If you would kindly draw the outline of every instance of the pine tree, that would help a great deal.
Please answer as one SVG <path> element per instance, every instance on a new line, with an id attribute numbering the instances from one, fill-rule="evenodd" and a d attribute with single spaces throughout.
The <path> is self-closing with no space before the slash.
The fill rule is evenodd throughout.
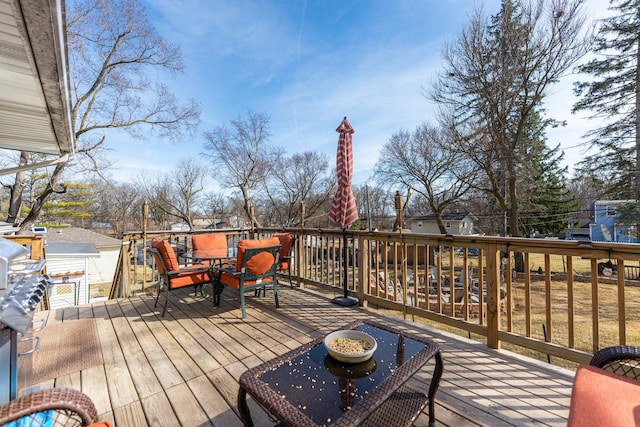
<path id="1" fill-rule="evenodd" d="M 93 185 L 68 182 L 62 184 L 66 191 L 58 193 L 43 205 L 43 214 L 42 219 L 46 222 L 48 226 L 63 225 L 70 225 L 84 227 L 88 227 L 91 214 L 86 211 L 89 205 L 95 201 L 95 197 Z"/>
<path id="2" fill-rule="evenodd" d="M 523 202 L 521 220 L 522 230 L 530 236 L 533 232 L 556 235 L 566 228 L 570 215 L 577 209 L 577 201 L 567 187 L 565 177 L 568 168 L 560 165 L 565 154 L 557 149 L 549 149 L 543 143 L 532 157 L 533 172 L 530 180 L 531 192 L 528 198 Z"/>
<path id="3" fill-rule="evenodd" d="M 604 193 L 621 195 L 631 193 L 634 198 L 640 199 L 640 120 L 637 113 L 640 102 L 638 79 L 638 63 L 640 36 L 640 0 L 617 0 L 617 4 L 612 0 L 610 10 L 617 11 L 616 15 L 603 20 L 595 39 L 594 50 L 596 58 L 578 68 L 580 72 L 592 75 L 595 80 L 588 82 L 579 82 L 574 85 L 574 92 L 583 98 L 574 105 L 574 111 L 592 110 L 591 118 L 605 119 L 604 125 L 587 133 L 591 145 L 600 149 L 599 154 L 588 156 L 580 165 L 579 172 L 593 175 L 607 170 L 611 177 L 604 182 Z M 623 191 L 631 184 L 630 191 Z"/>

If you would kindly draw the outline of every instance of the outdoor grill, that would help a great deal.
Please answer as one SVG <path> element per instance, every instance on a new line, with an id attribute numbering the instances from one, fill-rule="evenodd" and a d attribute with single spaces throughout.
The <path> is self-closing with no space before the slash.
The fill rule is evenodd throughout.
<path id="1" fill-rule="evenodd" d="M 30 336 L 33 332 L 32 323 L 34 312 L 52 285 L 50 277 L 41 273 L 45 265 L 45 259 L 37 260 L 29 259 L 27 248 L 9 240 L 0 238 L 0 390 L 0 404 L 16 398 L 19 386 L 23 386 L 31 377 L 31 359 L 29 355 L 37 349 L 37 338 L 35 346 L 29 350 L 20 352 L 18 348 L 20 342 L 33 340 Z"/>

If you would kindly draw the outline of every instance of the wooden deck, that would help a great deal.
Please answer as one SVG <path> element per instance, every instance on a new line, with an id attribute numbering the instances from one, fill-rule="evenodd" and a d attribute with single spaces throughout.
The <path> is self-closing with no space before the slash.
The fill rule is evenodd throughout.
<path id="1" fill-rule="evenodd" d="M 439 426 L 514 426 L 535 425 L 566 426 L 573 373 L 504 351 L 491 350 L 482 344 L 363 309 L 338 307 L 324 296 L 310 291 L 283 287 L 279 291 L 281 308 L 275 309 L 271 292 L 265 297 L 247 297 L 247 319 L 241 319 L 237 293 L 227 290 L 222 294 L 222 306 L 214 311 L 211 297 L 195 297 L 185 291 L 176 293 L 164 319 L 153 306 L 154 298 L 149 296 L 112 300 L 91 305 L 37 313 L 36 318 L 48 317 L 48 325 L 86 318 L 96 319 L 105 364 L 39 384 L 39 388 L 67 386 L 82 390 L 92 398 L 102 418 L 117 426 L 240 426 L 236 405 L 239 377 L 246 370 L 358 318 L 374 318 L 431 337 L 440 344 L 444 357 L 444 374 L 437 395 L 436 414 Z M 434 363 L 429 363 L 411 380 L 414 387 L 428 388 Z M 250 400 L 254 420 L 259 427 L 276 424 Z M 426 426 L 428 419 L 423 412 L 416 422 L 415 426 Z M 70 357 L 83 357 L 70 349 Z"/>

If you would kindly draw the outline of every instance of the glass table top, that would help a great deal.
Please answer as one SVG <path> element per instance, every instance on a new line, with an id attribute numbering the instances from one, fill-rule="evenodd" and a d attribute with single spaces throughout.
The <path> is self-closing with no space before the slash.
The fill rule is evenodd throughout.
<path id="1" fill-rule="evenodd" d="M 329 425 L 370 393 L 404 363 L 426 347 L 426 344 L 367 324 L 361 324 L 356 329 L 375 337 L 378 347 L 370 361 L 354 364 L 342 363 L 329 356 L 322 342 L 305 352 L 262 374 L 258 378 L 274 391 L 319 425 Z"/>

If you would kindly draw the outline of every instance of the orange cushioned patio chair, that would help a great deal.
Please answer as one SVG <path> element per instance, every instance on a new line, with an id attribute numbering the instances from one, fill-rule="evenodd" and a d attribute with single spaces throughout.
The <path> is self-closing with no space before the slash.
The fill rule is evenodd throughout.
<path id="1" fill-rule="evenodd" d="M 245 291 L 255 290 L 264 286 L 273 285 L 275 306 L 279 307 L 276 272 L 278 265 L 278 259 L 281 246 L 278 237 L 273 237 L 268 239 L 254 240 L 242 240 L 238 243 L 237 252 L 237 260 L 235 268 L 216 268 L 215 279 L 214 306 L 218 307 L 220 303 L 220 295 L 225 286 L 232 287 L 239 290 L 242 314 L 242 318 L 246 318 L 245 297 Z"/>
<path id="2" fill-rule="evenodd" d="M 194 251 L 206 249 L 213 256 L 228 257 L 228 246 L 226 234 L 222 232 L 216 232 L 218 233 L 196 234 L 192 235 L 192 247 Z"/>
<path id="3" fill-rule="evenodd" d="M 281 248 L 279 256 L 278 271 L 287 271 L 291 288 L 293 288 L 293 283 L 292 279 L 291 272 L 292 250 L 295 244 L 295 236 L 290 233 L 275 233 L 274 236 L 278 238 L 281 244 Z"/>
<path id="4" fill-rule="evenodd" d="M 604 348 L 596 352 L 588 365 L 580 365 L 577 370 L 572 390 L 567 427 L 611 427 L 640 426 L 640 347 L 628 346 L 613 346 Z"/>
<path id="5" fill-rule="evenodd" d="M 290 233 L 274 233 L 273 236 L 279 239 L 281 247 L 279 255 L 277 271 L 287 271 L 289 279 L 290 287 L 293 288 L 292 276 L 291 275 L 291 263 L 292 257 L 291 255 L 292 249 L 295 243 L 295 236 Z M 266 286 L 255 290 L 255 295 L 259 296 L 261 290 L 264 297 L 266 295 Z"/>
<path id="6" fill-rule="evenodd" d="M 236 262 L 235 257 L 228 256 L 228 246 L 227 237 L 224 232 L 215 232 L 217 233 L 197 234 L 192 236 L 192 248 L 194 252 L 199 251 L 205 252 L 207 257 L 215 257 L 219 258 L 215 262 L 220 267 L 227 267 Z M 215 260 L 210 260 L 209 265 L 213 264 Z"/>
<path id="7" fill-rule="evenodd" d="M 157 306 L 163 282 L 166 289 L 166 297 L 162 316 L 164 317 L 168 304 L 169 296 L 171 290 L 188 286 L 192 286 L 196 287 L 196 293 L 205 284 L 212 283 L 212 276 L 209 266 L 180 266 L 174 251 L 169 242 L 161 239 L 153 239 L 151 245 L 150 251 L 155 261 L 158 271 L 161 276 L 162 282 L 159 286 L 155 306 Z"/>

